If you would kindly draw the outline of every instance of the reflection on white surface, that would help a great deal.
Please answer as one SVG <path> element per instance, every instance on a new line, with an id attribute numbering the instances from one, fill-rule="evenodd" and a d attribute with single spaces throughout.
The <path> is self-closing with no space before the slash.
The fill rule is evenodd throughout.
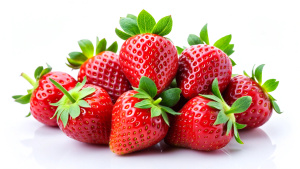
<path id="1" fill-rule="evenodd" d="M 78 142 L 67 137 L 57 128 L 42 126 L 43 127 L 37 128 L 32 139 L 27 139 L 20 141 L 24 146 L 32 148 L 32 155 L 38 165 L 44 168 L 97 168 L 101 169 L 108 168 L 147 168 L 151 169 L 156 168 L 195 168 L 217 168 L 221 166 L 225 168 L 276 168 L 272 156 L 275 150 L 275 147 L 266 133 L 261 129 L 257 129 L 239 132 L 244 143 L 244 145 L 237 144 L 234 139 L 223 149 L 212 152 L 204 152 L 186 149 L 171 147 L 162 142 L 146 150 L 124 156 L 118 156 L 111 152 L 107 146 L 92 145 Z"/>

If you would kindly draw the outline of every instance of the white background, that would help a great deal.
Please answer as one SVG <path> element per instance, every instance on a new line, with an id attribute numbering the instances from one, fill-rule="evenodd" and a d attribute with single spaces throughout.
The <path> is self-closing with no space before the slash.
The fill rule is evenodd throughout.
<path id="1" fill-rule="evenodd" d="M 300 92 L 299 65 L 300 13 L 297 1 L 221 1 L 165 1 L 161 0 L 143 1 L 96 1 L 62 0 L 58 1 L 24 0 L 0 1 L 0 11 L 1 87 L 0 158 L 0 168 L 39 168 L 43 169 L 64 168 L 123 168 L 240 168 L 296 168 L 299 163 L 300 113 L 298 106 Z M 208 22 L 208 29 L 211 43 L 228 34 L 232 34 L 232 41 L 235 45 L 235 52 L 232 57 L 238 65 L 233 69 L 233 73 L 242 73 L 242 69 L 250 72 L 253 65 L 266 63 L 262 79 L 275 78 L 280 81 L 278 89 L 273 94 L 284 113 L 280 115 L 274 113 L 270 120 L 263 126 L 258 129 L 240 133 L 245 145 L 239 145 L 233 140 L 223 149 L 212 152 L 202 152 L 184 149 L 177 149 L 166 146 L 163 142 L 145 151 L 126 156 L 118 156 L 112 153 L 107 146 L 98 146 L 81 143 L 67 137 L 57 128 L 48 127 L 37 122 L 33 117 L 25 118 L 29 110 L 29 105 L 21 105 L 14 102 L 11 95 L 24 94 L 30 86 L 20 75 L 22 71 L 32 76 L 36 67 L 48 63 L 52 66 L 54 71 L 65 71 L 76 77 L 77 71 L 72 71 L 65 64 L 69 52 L 80 50 L 76 42 L 81 39 L 89 39 L 94 42 L 97 36 L 101 38 L 105 37 L 110 44 L 117 39 L 121 47 L 122 41 L 115 35 L 114 30 L 118 25 L 119 18 L 129 13 L 137 15 L 143 9 L 147 9 L 157 20 L 162 17 L 171 14 L 173 19 L 173 30 L 168 36 L 178 46 L 187 46 L 186 40 L 189 33 L 198 34 L 204 24 Z"/>

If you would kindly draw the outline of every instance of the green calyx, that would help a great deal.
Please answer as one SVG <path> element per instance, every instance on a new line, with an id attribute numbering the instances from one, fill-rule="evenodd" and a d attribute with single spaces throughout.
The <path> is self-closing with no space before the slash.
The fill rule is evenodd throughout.
<path id="1" fill-rule="evenodd" d="M 214 125 L 225 124 L 226 124 L 227 129 L 226 134 L 228 135 L 233 128 L 234 136 L 235 138 L 238 143 L 243 144 L 243 143 L 240 138 L 238 133 L 238 129 L 242 129 L 242 128 L 246 127 L 246 125 L 237 123 L 234 114 L 241 113 L 245 111 L 250 107 L 252 100 L 253 99 L 249 96 L 245 96 L 240 98 L 233 103 L 231 107 L 227 105 L 227 104 L 222 97 L 222 96 L 219 90 L 217 77 L 215 78 L 212 84 L 212 91 L 214 95 L 199 95 L 201 96 L 209 99 L 214 101 L 209 102 L 207 105 L 213 108 L 220 110 L 218 114 L 215 122 Z"/>
<path id="2" fill-rule="evenodd" d="M 134 107 L 144 109 L 151 109 L 151 117 L 156 117 L 161 115 L 168 126 L 169 124 L 169 120 L 167 114 L 168 113 L 172 114 L 173 115 L 178 115 L 181 113 L 175 112 L 173 109 L 169 108 L 173 106 L 179 101 L 181 90 L 178 88 L 172 88 L 165 91 L 160 94 L 160 95 L 156 96 L 157 94 L 157 88 L 155 84 L 150 78 L 143 76 L 140 80 L 139 87 L 137 88 L 132 88 L 139 93 L 132 96 L 140 99 L 143 100 L 137 103 L 136 103 Z"/>
<path id="3" fill-rule="evenodd" d="M 96 48 L 94 49 L 93 43 L 89 40 L 85 39 L 78 41 L 78 43 L 80 47 L 82 52 L 73 52 L 69 53 L 69 58 L 67 58 L 68 62 L 66 65 L 74 69 L 79 69 L 82 64 L 88 59 L 104 51 L 110 51 L 116 53 L 118 49 L 118 45 L 116 41 L 114 42 L 107 48 L 107 42 L 105 38 L 101 39 L 100 41 L 98 37 L 96 39 Z"/>
<path id="4" fill-rule="evenodd" d="M 188 37 L 187 42 L 188 40 L 188 44 L 192 46 L 192 45 L 205 44 L 209 45 L 209 39 L 208 35 L 207 24 L 201 29 L 200 34 L 199 36 L 198 36 L 194 34 L 190 34 Z M 234 49 L 234 44 L 230 44 L 232 36 L 230 34 L 221 38 L 215 42 L 213 46 L 217 47 L 229 56 L 234 52 L 233 47 Z M 236 64 L 230 57 L 231 63 L 232 61 L 232 66 L 235 66 Z"/>
<path id="5" fill-rule="evenodd" d="M 137 17 L 131 14 L 129 14 L 125 17 L 121 17 L 119 22 L 121 27 L 124 30 L 122 31 L 117 28 L 116 27 L 115 32 L 121 39 L 126 40 L 131 37 L 140 34 L 149 33 L 156 34 L 162 36 L 164 36 L 170 33 L 172 29 L 172 26 L 173 22 L 171 16 L 166 16 L 159 20 L 157 23 L 151 14 L 144 10 L 142 10 Z"/>
<path id="6" fill-rule="evenodd" d="M 56 112 L 52 118 L 57 117 L 57 122 L 60 118 L 63 123 L 64 128 L 67 124 L 70 116 L 74 119 L 80 115 L 80 107 L 88 108 L 91 107 L 85 100 L 82 100 L 89 95 L 95 92 L 96 88 L 89 87 L 82 89 L 86 82 L 86 77 L 84 77 L 84 79 L 81 84 L 79 81 L 76 86 L 72 89 L 68 91 L 56 81 L 50 78 L 50 81 L 59 89 L 64 93 L 64 96 L 56 103 L 51 103 L 52 106 L 57 106 Z"/>
<path id="7" fill-rule="evenodd" d="M 27 94 L 25 95 L 15 95 L 11 97 L 17 102 L 23 104 L 28 104 L 30 101 L 32 93 L 38 86 L 40 78 L 44 75 L 50 72 L 51 72 L 52 68 L 47 63 L 47 68 L 43 68 L 43 66 L 39 66 L 38 69 L 37 67 L 34 73 L 34 79 L 31 79 L 27 74 L 23 73 L 21 75 L 24 79 L 28 81 L 33 87 L 32 89 L 27 90 Z M 30 116 L 31 113 L 29 113 L 26 117 Z"/>
<path id="8" fill-rule="evenodd" d="M 251 78 L 252 79 L 257 82 L 268 95 L 271 102 L 272 106 L 277 113 L 280 114 L 282 113 L 277 103 L 276 104 L 276 100 L 271 94 L 270 96 L 269 92 L 272 92 L 276 90 L 280 82 L 275 79 L 269 79 L 263 83 L 262 82 L 262 72 L 265 65 L 266 64 L 262 64 L 255 68 L 255 64 L 253 67 L 252 71 L 252 75 L 250 77 L 244 70 L 244 75 Z"/>

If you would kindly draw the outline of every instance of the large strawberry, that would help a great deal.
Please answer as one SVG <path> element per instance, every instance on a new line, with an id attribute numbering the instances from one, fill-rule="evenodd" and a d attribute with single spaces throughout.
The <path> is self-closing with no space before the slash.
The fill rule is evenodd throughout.
<path id="1" fill-rule="evenodd" d="M 191 46 L 183 50 L 183 49 L 178 47 L 178 50 L 182 52 L 179 58 L 179 65 L 178 72 L 176 77 L 178 86 L 182 91 L 182 94 L 185 98 L 190 99 L 200 94 L 209 94 L 211 91 L 211 85 L 214 78 L 218 78 L 220 91 L 224 91 L 226 87 L 230 80 L 232 73 L 232 66 L 233 60 L 232 63 L 228 56 L 234 52 L 233 49 L 234 45 L 230 43 L 231 39 L 231 35 L 228 35 L 222 38 L 215 42 L 213 46 L 209 45 L 209 41 L 207 29 L 207 24 L 202 29 L 200 33 L 200 38 L 195 35 L 189 35 L 188 41 Z"/>
<path id="2" fill-rule="evenodd" d="M 157 89 L 154 82 L 147 77 L 143 76 L 140 80 L 139 88 L 135 88 L 121 95 L 114 106 L 112 116 L 112 126 L 109 144 L 111 151 L 119 155 L 127 154 L 132 152 L 141 150 L 151 146 L 157 143 L 163 139 L 167 133 L 169 122 L 167 112 L 174 115 L 179 114 L 170 108 L 179 100 L 181 90 L 177 88 L 170 89 L 165 91 L 156 97 Z"/>
<path id="3" fill-rule="evenodd" d="M 52 126 L 57 126 L 56 120 L 50 119 L 54 114 L 56 110 L 56 107 L 50 105 L 50 103 L 57 102 L 63 96 L 61 92 L 50 82 L 49 78 L 55 79 L 59 83 L 67 90 L 69 90 L 75 86 L 77 82 L 73 77 L 66 73 L 60 72 L 51 72 L 52 68 L 48 64 L 48 67 L 44 69 L 41 65 L 35 70 L 34 74 L 35 80 L 31 79 L 27 74 L 23 73 L 20 75 L 24 78 L 33 86 L 33 89 L 28 90 L 26 95 L 17 95 L 12 97 L 18 102 L 22 104 L 26 104 L 30 103 L 30 112 L 27 116 L 31 115 L 40 122 L 47 125 Z"/>
<path id="4" fill-rule="evenodd" d="M 122 70 L 133 87 L 137 87 L 142 76 L 148 77 L 154 81 L 160 94 L 167 86 L 169 86 L 176 74 L 178 67 L 178 57 L 176 48 L 170 40 L 164 37 L 163 37 L 171 32 L 172 26 L 172 20 L 171 16 L 167 16 L 161 19 L 156 23 L 155 19 L 149 13 L 144 10 L 142 10 L 137 17 L 129 14 L 126 18 L 120 18 L 120 25 L 125 32 L 115 28 L 116 33 L 121 39 L 126 40 L 123 44 L 120 51 L 120 57 L 119 59 Z"/>
<path id="5" fill-rule="evenodd" d="M 238 134 L 238 130 L 246 126 L 236 122 L 234 114 L 241 113 L 249 107 L 251 103 L 251 97 L 247 96 L 239 99 L 230 107 L 226 104 L 222 97 L 218 87 L 218 82 L 216 77 L 212 85 L 212 91 L 215 95 L 203 95 L 197 96 L 188 101 L 180 111 L 181 115 L 175 116 L 172 122 L 168 133 L 165 139 L 165 142 L 170 145 L 187 148 L 199 150 L 210 151 L 219 149 L 227 145 L 231 139 L 233 134 L 237 142 L 242 143 Z"/>
<path id="6" fill-rule="evenodd" d="M 244 74 L 246 75 L 238 75 L 232 78 L 227 88 L 224 93 L 224 98 L 226 102 L 231 106 L 235 101 L 241 97 L 246 96 L 251 96 L 253 101 L 251 105 L 248 110 L 243 113 L 236 115 L 236 120 L 240 123 L 247 124 L 247 127 L 244 129 L 249 129 L 258 127 L 266 123 L 269 119 L 271 117 L 273 108 L 277 113 L 281 113 L 280 109 L 275 99 L 268 93 L 274 91 L 277 87 L 280 82 L 275 79 L 270 79 L 266 81 L 266 82 L 262 84 L 262 72 L 264 65 L 264 63 L 255 69 L 255 72 L 253 67 L 251 78 L 245 71 Z"/>
<path id="7" fill-rule="evenodd" d="M 69 92 L 53 79 L 50 79 L 52 83 L 60 89 L 65 95 L 56 103 L 51 104 L 54 106 L 58 106 L 54 116 L 57 116 L 56 120 L 57 119 L 60 129 L 69 137 L 82 142 L 96 144 L 108 144 L 110 131 L 111 127 L 111 116 L 113 105 L 109 95 L 104 89 L 98 86 L 90 84 L 86 84 L 86 78 L 84 78 L 83 82 L 78 84 L 72 89 Z"/>
<path id="8" fill-rule="evenodd" d="M 69 63 L 68 66 L 74 69 L 80 69 L 78 76 L 78 81 L 82 81 L 84 77 L 87 77 L 87 84 L 93 84 L 99 86 L 103 88 L 107 91 L 111 98 L 114 103 L 120 95 L 126 91 L 130 90 L 131 88 L 129 81 L 126 78 L 120 67 L 119 62 L 119 56 L 116 54 L 118 46 L 116 41 L 110 47 L 106 48 L 107 43 L 106 39 L 99 40 L 97 36 L 95 55 L 94 54 L 94 47 L 91 41 L 84 39 L 79 41 L 78 43 L 82 51 L 83 52 L 73 52 L 69 53 L 70 58 L 67 58 Z"/>

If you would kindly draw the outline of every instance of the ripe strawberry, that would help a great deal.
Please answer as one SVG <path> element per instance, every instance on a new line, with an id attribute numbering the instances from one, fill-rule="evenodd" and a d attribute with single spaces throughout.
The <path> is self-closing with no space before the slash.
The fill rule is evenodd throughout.
<path id="1" fill-rule="evenodd" d="M 94 47 L 91 41 L 87 40 L 80 40 L 78 43 L 82 51 L 83 52 L 72 52 L 69 54 L 70 58 L 67 58 L 69 63 L 68 66 L 74 69 L 80 69 L 78 76 L 78 81 L 82 82 L 83 78 L 87 76 L 87 84 L 93 84 L 101 87 L 107 91 L 111 98 L 114 103 L 120 95 L 126 91 L 131 90 L 131 87 L 129 82 L 126 78 L 120 67 L 119 62 L 119 56 L 116 54 L 118 46 L 116 41 L 111 46 L 106 49 L 106 45 L 107 43 L 105 38 L 100 41 L 97 36 L 95 55 L 93 55 L 94 51 Z"/>
<path id="2" fill-rule="evenodd" d="M 243 96 L 251 96 L 253 101 L 250 107 L 243 113 L 236 115 L 236 120 L 240 123 L 247 124 L 247 128 L 246 126 L 245 129 L 249 129 L 258 127 L 264 124 L 268 121 L 272 114 L 273 107 L 277 113 L 281 113 L 279 107 L 275 101 L 277 101 L 268 93 L 274 91 L 277 87 L 280 82 L 275 79 L 268 79 L 262 86 L 262 72 L 264 65 L 264 63 L 256 68 L 254 73 L 254 67 L 252 73 L 252 78 L 244 71 L 245 75 L 239 75 L 232 78 L 227 88 L 224 93 L 224 98 L 228 105 L 232 105 L 234 101 Z"/>
<path id="3" fill-rule="evenodd" d="M 230 43 L 231 39 L 231 35 L 228 35 L 218 40 L 213 46 L 209 45 L 209 42 L 207 30 L 207 24 L 202 29 L 200 33 L 200 38 L 195 35 L 189 35 L 188 41 L 191 46 L 183 50 L 182 48 L 178 47 L 179 52 L 182 51 L 182 52 L 179 58 L 179 66 L 177 75 L 176 80 L 177 78 L 178 87 L 182 90 L 182 94 L 185 98 L 190 99 L 200 94 L 207 94 L 211 93 L 211 85 L 214 78 L 218 78 L 220 91 L 224 91 L 226 87 L 230 80 L 232 72 L 232 66 L 233 60 L 232 64 L 228 56 L 234 52 L 233 49 L 234 45 Z"/>
<path id="4" fill-rule="evenodd" d="M 114 106 L 112 114 L 112 126 L 109 145 L 112 152 L 121 155 L 141 150 L 151 146 L 161 141 L 167 133 L 169 123 L 167 113 L 175 115 L 179 114 L 168 107 L 174 106 L 179 99 L 181 90 L 177 88 L 167 90 L 160 94 L 156 100 L 152 99 L 157 95 L 157 89 L 154 82 L 147 77 L 143 76 L 140 80 L 139 88 L 134 88 L 134 90 L 128 91 L 121 95 Z"/>
<path id="5" fill-rule="evenodd" d="M 56 112 L 54 116 L 57 116 L 57 120 L 59 125 L 59 128 L 69 137 L 82 142 L 96 144 L 108 144 L 111 125 L 111 115 L 113 104 L 107 92 L 102 88 L 98 86 L 90 84 L 86 84 L 86 78 L 84 78 L 83 82 L 77 84 L 75 88 L 72 89 L 68 92 L 54 80 L 50 79 L 52 83 L 60 89 L 65 95 L 57 103 L 53 103 L 54 106 L 58 106 Z"/>
<path id="6" fill-rule="evenodd" d="M 168 133 L 165 139 L 165 142 L 170 145 L 187 148 L 206 151 L 210 151 L 219 149 L 227 145 L 231 139 L 233 134 L 237 142 L 242 143 L 239 137 L 238 130 L 246 126 L 235 122 L 234 113 L 241 113 L 249 107 L 251 103 L 251 97 L 247 96 L 239 99 L 230 107 L 224 101 L 218 88 L 218 82 L 216 77 L 212 85 L 212 91 L 215 95 L 205 95 L 197 96 L 188 101 L 180 111 L 181 115 L 175 117 L 172 122 Z"/>
<path id="7" fill-rule="evenodd" d="M 156 23 L 155 19 L 149 13 L 144 10 L 142 10 L 137 17 L 129 14 L 126 18 L 120 18 L 120 25 L 125 32 L 115 28 L 116 33 L 121 39 L 126 40 L 123 44 L 120 51 L 120 57 L 119 59 L 122 70 L 133 87 L 137 87 L 142 76 L 148 77 L 154 81 L 157 87 L 159 93 L 161 93 L 165 88 L 169 86 L 176 74 L 178 67 L 178 57 L 176 48 L 171 41 L 164 37 L 163 37 L 171 32 L 172 26 L 172 20 L 171 16 L 167 16 L 161 19 Z"/>
<path id="8" fill-rule="evenodd" d="M 57 101 L 62 98 L 62 94 L 49 80 L 49 78 L 55 79 L 57 81 L 67 90 L 69 90 L 75 86 L 77 82 L 73 77 L 66 73 L 60 72 L 51 72 L 52 68 L 48 65 L 48 68 L 44 68 L 41 66 L 36 69 L 34 75 L 36 82 L 23 72 L 21 76 L 25 78 L 34 88 L 29 90 L 27 95 L 19 95 L 13 96 L 16 102 L 23 104 L 30 103 L 30 112 L 27 117 L 31 115 L 40 122 L 47 125 L 52 126 L 57 126 L 56 120 L 50 119 L 54 114 L 57 109 L 49 104 Z"/>

